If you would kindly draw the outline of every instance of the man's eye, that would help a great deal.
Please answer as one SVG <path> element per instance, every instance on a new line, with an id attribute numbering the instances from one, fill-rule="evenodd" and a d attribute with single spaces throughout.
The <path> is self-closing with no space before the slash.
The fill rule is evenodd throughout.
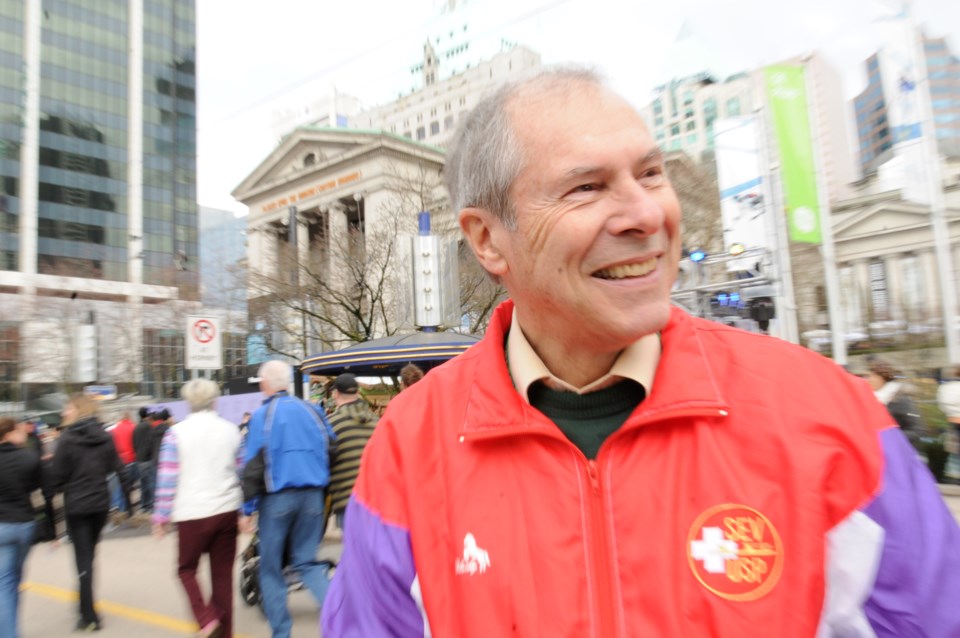
<path id="1" fill-rule="evenodd" d="M 576 187 L 571 192 L 588 192 L 596 190 L 596 185 L 592 183 L 587 184 L 583 184 Z"/>
<path id="2" fill-rule="evenodd" d="M 640 176 L 640 181 L 647 185 L 660 185 L 665 179 L 665 175 L 662 169 L 657 168 L 644 171 Z"/>

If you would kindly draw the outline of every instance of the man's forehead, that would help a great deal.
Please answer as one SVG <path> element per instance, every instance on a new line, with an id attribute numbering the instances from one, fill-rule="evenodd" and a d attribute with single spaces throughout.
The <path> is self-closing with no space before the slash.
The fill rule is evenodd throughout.
<path id="1" fill-rule="evenodd" d="M 506 107 L 515 132 L 521 138 L 533 138 L 544 132 L 554 132 L 556 128 L 566 129 L 573 125 L 585 123 L 589 126 L 593 124 L 602 127 L 612 114 L 617 114 L 620 124 L 630 120 L 630 125 L 648 133 L 646 125 L 638 111 L 623 98 L 608 88 L 598 85 L 573 81 L 566 87 L 552 87 L 548 89 L 522 91 L 507 103 Z"/>

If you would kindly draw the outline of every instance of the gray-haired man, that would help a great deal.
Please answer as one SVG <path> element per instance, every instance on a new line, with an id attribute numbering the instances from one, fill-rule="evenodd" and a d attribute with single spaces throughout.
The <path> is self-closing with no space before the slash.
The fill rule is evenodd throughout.
<path id="1" fill-rule="evenodd" d="M 693 318 L 669 304 L 680 255 L 680 208 L 655 141 L 635 110 L 588 72 L 552 70 L 486 98 L 466 119 L 444 169 L 462 230 L 482 266 L 505 285 L 512 299 L 497 309 L 484 340 L 393 399 L 366 449 L 361 472 L 347 509 L 351 530 L 323 615 L 323 636 L 588 636 L 599 638 L 638 636 L 960 636 L 960 533 L 925 468 L 865 383 L 818 355 L 785 342 Z"/>

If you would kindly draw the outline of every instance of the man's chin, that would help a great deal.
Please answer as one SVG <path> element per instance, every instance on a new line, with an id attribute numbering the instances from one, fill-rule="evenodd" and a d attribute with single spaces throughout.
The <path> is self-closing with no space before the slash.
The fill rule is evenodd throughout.
<path id="1" fill-rule="evenodd" d="M 623 330 L 625 339 L 631 342 L 649 334 L 657 333 L 666 326 L 670 317 L 670 305 L 668 301 L 644 304 L 625 317 Z"/>

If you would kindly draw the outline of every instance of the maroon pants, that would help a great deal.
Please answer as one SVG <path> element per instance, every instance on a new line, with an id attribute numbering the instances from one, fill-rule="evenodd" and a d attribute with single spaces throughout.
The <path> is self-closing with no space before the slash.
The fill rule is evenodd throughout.
<path id="1" fill-rule="evenodd" d="M 220 635 L 225 638 L 232 638 L 233 594 L 233 572 L 237 541 L 238 525 L 237 512 L 229 512 L 205 518 L 178 522 L 178 574 L 189 601 L 194 617 L 201 628 L 215 620 L 219 620 L 223 629 Z M 211 581 L 211 594 L 209 602 L 205 602 L 197 577 L 198 564 L 203 553 L 209 554 Z"/>

